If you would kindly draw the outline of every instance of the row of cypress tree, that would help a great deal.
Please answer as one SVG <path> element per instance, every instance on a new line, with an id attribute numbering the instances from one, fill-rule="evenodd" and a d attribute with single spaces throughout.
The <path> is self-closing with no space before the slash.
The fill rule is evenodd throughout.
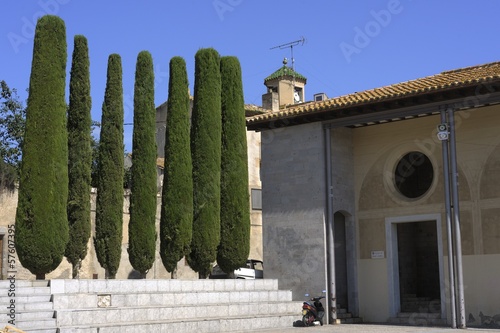
<path id="1" fill-rule="evenodd" d="M 190 121 L 190 101 L 185 61 L 179 57 L 171 58 L 164 174 L 160 222 L 160 254 L 164 265 L 175 279 L 177 262 L 186 255 L 189 265 L 203 278 L 209 274 L 212 263 L 216 260 L 225 272 L 230 272 L 245 263 L 249 250 L 249 209 L 246 135 L 240 65 L 236 57 L 221 57 L 215 49 L 200 49 L 195 56 L 195 83 L 192 116 Z M 56 16 L 46 15 L 37 22 L 28 104 L 16 224 L 16 247 L 21 263 L 40 279 L 59 265 L 64 254 L 73 266 L 73 277 L 77 278 L 81 262 L 85 258 L 90 231 L 90 168 L 92 161 L 90 132 L 91 124 L 90 78 L 87 40 L 82 36 L 75 36 L 70 83 L 70 102 L 67 111 L 64 99 L 66 56 L 66 39 L 64 22 Z M 148 51 L 142 51 L 137 58 L 134 94 L 134 121 L 128 254 L 132 267 L 145 277 L 155 260 L 156 234 L 156 157 L 153 59 Z M 120 263 L 123 221 L 123 102 L 121 57 L 113 53 L 108 59 L 107 82 L 102 110 L 101 129 L 98 157 L 95 246 L 98 261 L 106 272 L 106 278 L 114 278 Z"/>

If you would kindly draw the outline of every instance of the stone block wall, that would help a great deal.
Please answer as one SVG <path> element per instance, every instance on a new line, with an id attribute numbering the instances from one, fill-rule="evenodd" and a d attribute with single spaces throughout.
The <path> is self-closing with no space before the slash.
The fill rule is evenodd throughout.
<path id="1" fill-rule="evenodd" d="M 291 289 L 295 300 L 303 300 L 305 293 L 320 294 L 325 288 L 325 220 L 325 174 L 323 130 L 321 124 L 315 123 L 272 130 L 262 132 L 262 169 L 263 235 L 265 278 L 280 279 L 280 288 Z"/>

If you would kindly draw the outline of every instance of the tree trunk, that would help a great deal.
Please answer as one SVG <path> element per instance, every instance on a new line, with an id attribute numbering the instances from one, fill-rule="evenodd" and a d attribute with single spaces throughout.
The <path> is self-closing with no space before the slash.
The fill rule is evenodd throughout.
<path id="1" fill-rule="evenodd" d="M 78 261 L 78 262 L 73 265 L 72 276 L 73 279 L 79 279 L 79 271 L 81 267 L 81 260 Z"/>
<path id="2" fill-rule="evenodd" d="M 106 269 L 105 272 L 105 279 L 115 279 L 116 275 L 116 274 L 111 275 L 109 271 L 109 270 Z"/>
<path id="3" fill-rule="evenodd" d="M 175 268 L 171 273 L 171 279 L 177 279 L 177 268 Z"/>
<path id="4" fill-rule="evenodd" d="M 140 278 L 142 279 L 146 279 L 147 277 L 147 272 L 140 272 Z"/>
<path id="5" fill-rule="evenodd" d="M 45 273 L 39 273 L 35 274 L 36 276 L 36 280 L 45 280 Z"/>
<path id="6" fill-rule="evenodd" d="M 208 276 L 207 275 L 200 272 L 199 273 L 199 279 L 207 279 Z"/>

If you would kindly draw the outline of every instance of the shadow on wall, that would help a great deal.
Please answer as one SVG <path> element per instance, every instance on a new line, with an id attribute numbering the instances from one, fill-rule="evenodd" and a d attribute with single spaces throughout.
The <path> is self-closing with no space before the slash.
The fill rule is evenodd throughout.
<path id="1" fill-rule="evenodd" d="M 131 270 L 128 275 L 127 279 L 141 279 L 141 275 L 140 272 L 139 272 L 135 270 Z"/>
<path id="2" fill-rule="evenodd" d="M 481 312 L 480 311 L 477 320 L 470 312 L 467 324 L 469 326 L 475 327 L 496 328 L 500 328 L 500 314 L 498 314 L 491 316 L 485 315 Z"/>

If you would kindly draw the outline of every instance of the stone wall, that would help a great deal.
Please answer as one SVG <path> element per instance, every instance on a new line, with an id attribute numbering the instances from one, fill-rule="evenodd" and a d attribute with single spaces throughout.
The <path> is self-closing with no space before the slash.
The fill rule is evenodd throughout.
<path id="1" fill-rule="evenodd" d="M 280 288 L 291 289 L 295 300 L 303 300 L 305 293 L 318 294 L 326 288 L 325 259 L 325 189 L 324 147 L 323 130 L 320 123 L 311 124 L 266 131 L 262 132 L 262 176 L 263 220 L 263 240 L 265 271 L 265 278 L 280 279 Z"/>
<path id="2" fill-rule="evenodd" d="M 95 203 L 96 193 L 94 188 L 90 196 L 91 202 L 92 236 L 88 243 L 88 253 L 82 264 L 79 277 L 89 279 L 96 278 L 104 278 L 104 270 L 97 260 L 93 244 L 93 237 L 95 233 Z M 249 169 L 249 195 L 252 189 L 261 189 L 260 174 L 260 133 L 247 132 Z M 128 257 L 128 233 L 129 211 L 129 192 L 124 191 L 123 237 L 121 259 L 116 279 L 139 278 L 138 273 L 131 267 Z M 15 223 L 15 218 L 17 203 L 17 189 L 13 191 L 4 191 L 0 193 L 0 237 L 7 234 L 9 225 Z M 262 260 L 262 210 L 251 210 L 251 233 L 249 258 Z M 159 238 L 157 238 L 157 246 L 156 259 L 146 278 L 169 278 L 170 274 L 164 269 L 159 252 Z M 60 279 L 71 278 L 72 274 L 71 264 L 64 258 L 62 262 L 56 270 L 47 275 L 48 279 L 56 278 Z M 183 258 L 178 264 L 177 274 L 179 279 L 189 279 L 197 277 L 197 273 L 193 272 Z M 1 266 L 2 278 L 6 276 L 7 250 L 7 242 L 3 242 Z M 17 279 L 34 279 L 33 275 L 18 264 Z M 161 195 L 157 197 L 157 233 L 159 236 L 159 222 L 161 206 Z"/>

